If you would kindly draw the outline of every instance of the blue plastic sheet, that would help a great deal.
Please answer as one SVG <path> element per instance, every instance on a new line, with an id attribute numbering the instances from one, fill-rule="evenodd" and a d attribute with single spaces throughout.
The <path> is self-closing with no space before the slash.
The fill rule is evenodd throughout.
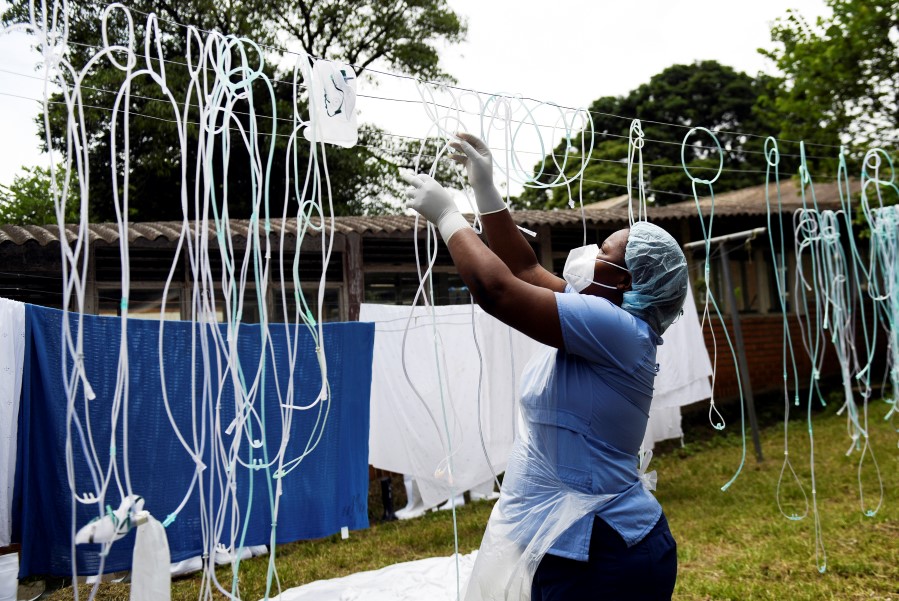
<path id="1" fill-rule="evenodd" d="M 284 478 L 276 533 L 278 543 L 329 536 L 345 526 L 351 529 L 367 528 L 369 406 L 374 323 L 333 323 L 324 325 L 324 339 L 332 401 L 320 443 L 298 468 Z M 71 500 L 65 462 L 66 402 L 61 369 L 62 311 L 27 305 L 26 354 L 18 464 L 21 476 L 16 493 L 20 510 L 16 528 L 22 541 L 20 578 L 34 574 L 71 575 Z M 130 470 L 134 492 L 146 498 L 145 508 L 161 520 L 174 510 L 188 490 L 195 465 L 174 435 L 163 406 L 159 368 L 159 321 L 128 320 L 130 391 L 128 409 Z M 97 398 L 87 404 L 97 448 L 103 465 L 109 458 L 110 405 L 114 392 L 122 327 L 119 318 L 84 316 L 85 368 Z M 192 359 L 190 322 L 165 322 L 163 358 L 169 397 L 175 421 L 186 436 L 191 432 L 191 373 Z M 241 468 L 237 484 L 242 516 L 250 515 L 245 545 L 269 544 L 272 518 L 266 472 L 252 472 L 252 494 L 249 471 Z M 265 379 L 268 447 L 276 453 L 281 435 L 276 379 L 283 393 L 287 385 L 287 336 L 283 323 L 270 326 L 275 362 L 267 353 Z M 184 510 L 167 530 L 172 562 L 202 554 L 199 494 L 196 488 Z M 309 404 L 317 397 L 322 382 L 311 335 L 301 327 L 295 376 L 297 404 Z M 242 324 L 238 341 L 240 362 L 245 373 L 256 373 L 261 352 L 260 326 Z M 287 459 L 302 455 L 319 411 L 295 411 Z M 130 568 L 134 531 L 114 545 L 107 559 L 104 572 Z M 82 574 L 97 572 L 99 545 L 82 545 L 77 548 L 78 571 Z M 75 479 L 80 493 L 92 490 L 89 472 L 76 441 Z M 233 419 L 233 393 L 223 387 L 221 429 Z M 76 505 L 79 527 L 97 515 L 96 506 Z M 114 508 L 120 501 L 115 489 L 106 498 Z M 122 466 L 122 436 L 117 437 L 117 458 Z M 77 405 L 83 416 L 85 406 L 79 397 Z M 240 456 L 249 459 L 249 444 Z M 261 450 L 253 450 L 254 457 L 261 458 Z"/>

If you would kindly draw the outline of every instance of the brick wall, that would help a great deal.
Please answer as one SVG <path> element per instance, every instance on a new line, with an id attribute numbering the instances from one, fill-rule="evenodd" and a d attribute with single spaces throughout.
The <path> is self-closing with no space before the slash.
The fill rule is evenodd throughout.
<path id="1" fill-rule="evenodd" d="M 740 320 L 752 388 L 754 395 L 775 392 L 783 389 L 783 320 L 780 314 L 741 316 Z M 723 333 L 721 322 L 714 316 L 711 327 L 706 323 L 704 334 L 710 360 L 714 360 L 713 331 L 717 345 L 718 355 L 717 374 L 715 384 L 715 396 L 717 400 L 726 401 L 738 398 L 738 388 L 733 359 Z M 801 341 L 801 332 L 799 322 L 795 314 L 788 317 L 799 377 L 800 388 L 807 388 L 812 369 L 810 360 Z M 830 338 L 824 338 L 825 357 L 821 372 L 821 379 L 839 377 L 840 368 Z M 725 323 L 733 343 L 733 330 L 730 318 L 726 318 Z M 788 371 L 792 387 L 792 368 L 788 362 Z M 857 335 L 862 336 L 860 328 Z"/>

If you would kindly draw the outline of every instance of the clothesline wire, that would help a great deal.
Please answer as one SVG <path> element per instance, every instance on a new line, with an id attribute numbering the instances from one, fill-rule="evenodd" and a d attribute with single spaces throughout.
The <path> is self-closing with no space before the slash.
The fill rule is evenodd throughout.
<path id="1" fill-rule="evenodd" d="M 433 85 L 470 93 L 487 95 L 491 97 L 512 97 L 508 95 L 478 90 L 445 83 L 428 81 L 414 76 L 376 69 L 370 66 L 362 66 L 352 63 L 347 63 L 359 71 L 367 71 L 381 75 Z M 635 118 L 611 113 L 576 108 L 544 101 L 527 96 L 514 96 L 518 98 L 573 111 L 584 110 L 594 115 L 631 121 Z M 258 43 L 259 47 L 270 51 L 317 59 L 324 58 L 307 53 L 302 54 L 282 47 Z M 721 133 L 765 139 L 770 136 L 732 130 L 716 129 L 712 133 Z M 695 126 L 652 120 L 640 120 L 644 122 L 690 130 Z M 191 26 L 155 15 L 158 21 L 179 27 L 188 30 Z M 806 146 L 840 149 L 845 145 L 826 144 L 806 142 Z M 122 4 L 127 6 L 130 11 L 147 17 L 151 14 L 128 5 L 126 0 Z M 775 138 L 779 142 L 799 145 L 800 141 L 781 138 Z M 206 34 L 225 35 L 210 30 L 194 27 L 199 32 Z M 106 6 L 97 0 L 86 0 L 96 5 Z M 717 146 L 696 146 L 713 150 Z M 781 153 L 781 156 L 800 156 Z M 812 157 L 807 155 L 807 158 L 827 158 L 825 157 Z M 762 150 L 758 154 L 765 154 Z"/>
<path id="2" fill-rule="evenodd" d="M 702 170 L 726 173 L 740 173 L 769 174 L 764 170 L 737 169 L 731 168 L 723 168 L 700 166 L 691 166 L 689 170 Z M 604 159 L 590 156 L 587 160 L 590 162 L 598 162 L 617 165 L 627 168 L 627 160 L 623 158 L 621 159 Z M 684 168 L 680 165 L 670 165 L 642 162 L 643 167 L 654 167 L 679 170 Z M 434 138 L 428 139 L 404 135 L 385 132 L 388 136 L 420 141 L 425 141 L 434 140 Z M 786 172 L 778 172 L 777 174 L 784 178 L 789 178 L 797 174 Z M 614 134 L 603 133 L 597 135 L 612 137 L 627 138 L 627 136 L 618 136 Z M 538 152 L 516 150 L 517 153 L 540 155 Z M 491 148 L 492 151 L 502 151 L 505 149 L 499 148 Z M 835 177 L 823 178 L 828 180 L 835 180 Z M 738 152 L 736 151 L 724 151 L 727 152 Z M 648 139 L 648 141 L 658 141 Z"/>
<path id="3" fill-rule="evenodd" d="M 27 292 L 45 294 L 51 294 L 62 296 L 66 293 L 61 290 L 40 289 L 36 288 L 12 286 L 4 286 L 0 285 L 0 290 L 11 291 Z M 111 302 L 115 304 L 116 308 L 120 307 L 122 296 L 111 297 L 103 295 L 97 295 L 97 299 Z M 129 311 L 133 310 L 141 304 L 137 301 L 130 298 Z M 41 276 L 35 276 L 29 273 L 28 278 L 35 278 Z M 155 301 L 145 301 L 152 304 Z"/>
<path id="4" fill-rule="evenodd" d="M 421 99 L 415 99 L 395 98 L 357 93 L 357 97 L 390 102 L 397 102 L 413 104 L 421 104 Z M 475 116 L 481 115 L 472 111 L 433 102 L 432 106 Z M 762 151 L 722 149 L 728 154 L 737 154 L 741 152 L 751 154 L 766 154 Z M 641 122 L 685 128 L 691 127 L 682 125 L 650 120 L 641 120 Z M 715 130 L 716 132 L 736 134 L 759 138 L 767 138 L 767 136 L 749 134 L 727 130 Z M 622 139 L 630 139 L 627 135 L 602 132 L 597 135 Z M 293 86 L 295 82 L 274 78 L 270 78 L 271 83 Z M 71 44 L 94 49 L 102 49 L 102 46 L 77 42 L 68 42 Z M 188 63 L 167 59 L 157 59 L 167 63 L 186 67 Z M 681 143 L 650 138 L 643 138 L 647 141 L 677 145 Z M 536 124 L 541 128 L 565 130 L 562 126 L 556 125 Z M 717 150 L 718 146 L 708 146 L 700 144 L 693 144 L 692 147 L 710 150 Z M 806 154 L 806 158 L 827 160 L 834 157 L 815 156 Z M 838 146 L 810 143 L 806 146 L 821 146 L 839 148 Z M 781 153 L 781 156 L 799 158 L 798 154 Z M 511 119 L 510 123 L 523 124 L 531 124 L 520 120 Z M 547 103 L 542 103 L 572 110 L 578 110 L 571 108 Z M 606 114 L 593 111 L 586 111 L 597 116 Z M 296 84 L 302 88 L 307 88 L 307 84 L 300 83 Z M 527 99 L 536 102 L 541 103 L 543 102 L 532 98 Z M 621 119 L 630 119 L 629 117 L 615 116 Z M 204 67 L 209 71 L 215 71 L 210 67 Z M 792 143 L 790 140 L 779 140 Z"/>
<path id="5" fill-rule="evenodd" d="M 729 256 L 733 253 L 741 252 L 746 250 L 747 241 L 762 240 L 759 236 L 747 238 L 745 241 L 736 241 L 717 243 L 713 243 L 710 247 L 710 252 L 708 256 L 709 261 L 725 256 Z M 692 269 L 698 269 L 702 267 L 705 253 L 705 247 L 700 246 L 687 250 L 692 255 L 696 255 L 700 257 Z M 768 249 L 763 246 L 760 249 L 764 251 Z M 767 237 L 767 233 L 760 235 Z"/>
<path id="6" fill-rule="evenodd" d="M 6 286 L 0 285 L 0 290 L 37 293 L 44 294 L 49 293 L 61 296 L 65 293 L 60 290 L 54 290 L 17 286 Z M 98 294 L 96 298 L 100 300 L 108 301 L 114 303 L 118 306 L 122 300 L 120 296 L 112 297 Z M 373 323 L 379 324 L 400 321 L 408 321 L 408 316 L 404 317 L 386 320 L 380 319 Z M 467 311 L 463 313 L 451 313 L 442 315 L 441 317 L 456 317 L 460 316 L 469 318 L 471 312 Z M 701 271 L 703 267 L 702 262 L 696 262 L 693 266 L 688 268 L 692 272 L 697 272 Z M 51 276 L 37 276 L 29 273 L 29 278 L 36 279 L 47 279 L 62 280 Z M 464 323 L 448 322 L 444 325 L 454 325 L 467 326 L 471 324 L 469 320 Z M 0 272 L 0 274 L 7 275 L 25 275 L 21 273 Z M 714 258 L 720 255 L 720 251 L 714 251 L 710 258 Z M 147 305 L 157 302 L 151 299 L 144 301 Z M 430 323 L 419 326 L 411 326 L 411 328 L 422 327 L 430 327 Z M 458 306 L 463 307 L 468 307 L 469 303 L 459 303 Z M 430 319 L 429 315 L 422 315 L 417 317 Z M 134 300 L 135 304 L 128 308 L 133 309 L 139 302 Z M 403 331 L 404 329 L 396 330 L 383 330 L 390 332 Z M 157 289 L 161 292 L 162 288 Z M 445 298 L 449 298 L 448 294 Z"/>
<path id="7" fill-rule="evenodd" d="M 627 166 L 626 159 L 604 159 L 590 156 L 587 160 L 591 162 L 600 162 L 623 167 Z M 758 169 L 746 169 L 722 168 L 721 172 L 740 173 L 767 174 L 767 171 Z M 387 136 L 412 140 L 420 142 L 424 141 L 437 140 L 437 138 L 424 138 L 386 132 L 382 132 Z M 129 97 L 170 105 L 169 101 L 158 98 L 154 98 L 132 93 Z M 254 117 L 294 124 L 293 119 L 282 117 L 273 117 L 263 114 L 256 114 Z M 0 68 L 0 72 L 26 78 L 44 81 L 42 77 L 20 73 Z M 644 167 L 654 167 L 679 170 L 683 167 L 679 165 L 669 165 L 643 162 Z M 117 95 L 117 91 L 82 85 L 81 88 L 112 95 Z M 716 167 L 697 166 L 691 167 L 691 171 L 701 170 L 710 171 L 719 171 Z M 248 112 L 232 109 L 231 113 L 246 116 L 251 116 Z M 540 155 L 540 152 L 519 150 L 518 153 Z M 601 136 L 627 138 L 627 136 L 619 136 L 614 134 L 602 133 Z M 778 172 L 781 177 L 791 177 L 795 174 L 786 172 Z M 504 149 L 492 148 L 493 151 L 501 151 Z"/>
<path id="8" fill-rule="evenodd" d="M 463 304 L 457 306 L 470 308 L 466 310 L 467 311 L 456 313 L 443 313 L 437 317 L 465 317 L 467 321 L 463 324 L 452 324 L 455 325 L 470 325 L 470 320 L 471 314 L 470 307 L 470 303 Z M 379 324 L 396 322 L 401 321 L 406 323 L 409 319 L 409 315 L 388 319 L 379 319 L 371 323 Z M 426 314 L 412 316 L 416 319 L 422 318 L 431 320 L 433 316 Z M 416 305 L 415 308 L 420 308 L 424 310 L 427 308 L 420 305 Z M 465 288 L 467 291 L 467 286 Z"/>
<path id="9" fill-rule="evenodd" d="M 357 147 L 362 147 L 397 154 L 401 154 L 409 156 L 418 156 L 418 153 L 389 148 L 357 144 Z M 645 191 L 658 194 L 668 194 L 692 199 L 694 195 L 678 192 L 645 188 Z M 583 178 L 580 181 L 605 185 L 627 189 L 628 185 Z M 150 119 L 164 122 L 175 123 L 174 121 L 155 116 L 136 113 L 135 117 Z M 0 95 L 20 98 L 37 102 L 43 102 L 37 99 L 0 91 Z M 113 112 L 113 109 L 91 105 L 83 105 L 84 107 Z M 277 137 L 282 137 L 289 138 L 288 134 L 274 134 Z M 64 105 L 64 102 L 48 101 L 51 104 L 57 104 Z M 273 134 L 260 133 L 259 135 L 269 136 Z M 239 131 L 234 128 L 228 128 L 232 131 Z M 422 155 L 430 157 L 434 155 Z M 192 122 L 195 126 L 199 124 Z"/>
<path id="10" fill-rule="evenodd" d="M 357 147 L 361 147 L 396 154 L 400 154 L 408 156 L 418 156 L 418 153 L 391 148 L 357 144 Z M 650 188 L 643 188 L 647 193 L 672 195 L 681 197 L 687 199 L 695 199 L 692 194 L 685 193 L 668 190 L 662 190 Z M 579 181 L 625 189 L 631 187 L 626 184 L 622 184 L 586 178 L 580 178 Z M 137 113 L 133 116 L 171 123 L 177 123 L 174 121 L 154 116 Z M 9 96 L 37 102 L 42 102 L 41 100 L 24 96 L 4 92 L 0 92 L 0 95 Z M 113 109 L 91 105 L 83 105 L 84 107 L 113 112 Z M 279 137 L 289 138 L 288 134 L 274 134 L 274 136 Z M 48 101 L 51 104 L 57 104 L 64 105 L 64 102 Z M 260 131 L 259 135 L 270 136 L 271 135 Z M 228 128 L 232 131 L 239 131 L 235 128 Z M 433 157 L 435 155 L 426 155 L 421 156 Z M 195 121 L 190 123 L 199 126 Z M 825 178 L 815 178 L 819 181 Z"/>
<path id="11" fill-rule="evenodd" d="M 716 244 L 712 246 L 709 261 L 719 258 L 724 254 L 728 255 L 745 250 L 746 242 L 727 246 L 723 244 Z M 62 276 L 44 275 L 38 275 L 28 272 L 28 278 L 58 281 L 62 280 Z M 408 321 L 408 316 L 391 319 L 379 319 L 376 323 L 386 323 L 396 321 Z M 26 272 L 10 272 L 0 271 L 0 276 L 19 276 L 26 275 Z M 471 314 L 467 311 L 463 313 L 448 313 L 441 317 L 458 316 L 469 318 Z M 693 271 L 700 271 L 703 267 L 702 261 L 696 261 L 689 269 Z M 0 289 L 26 290 L 40 293 L 43 290 L 0 286 Z M 101 299 L 119 302 L 122 298 L 97 296 Z M 692 250 L 694 255 L 704 252 L 704 248 L 699 247 Z M 430 319 L 429 315 L 424 314 L 416 317 Z M 763 245 L 760 250 L 768 250 Z M 467 302 L 459 306 L 468 306 Z M 754 241 L 750 237 L 748 241 Z M 467 290 L 467 285 L 463 288 Z M 101 290 L 105 288 L 97 288 Z"/>
<path id="12" fill-rule="evenodd" d="M 690 147 L 712 151 L 719 150 L 732 155 L 747 154 L 766 155 L 765 151 L 756 151 L 743 149 L 737 150 L 720 147 L 713 145 L 709 146 L 697 143 L 693 143 Z M 405 99 L 361 94 L 357 94 L 357 97 L 390 102 L 398 102 L 414 104 L 422 104 L 421 99 Z M 474 116 L 480 116 L 480 114 L 460 107 L 454 107 L 432 101 L 431 106 Z M 645 141 L 663 144 L 681 146 L 682 142 L 643 137 Z M 595 135 L 620 139 L 629 139 L 628 135 L 605 132 L 594 132 Z M 558 125 L 536 124 L 540 128 L 568 131 L 565 127 Z M 269 82 L 293 86 L 295 82 L 273 78 L 268 80 Z M 830 157 L 806 154 L 807 159 L 831 160 L 836 157 Z M 185 63 L 168 59 L 160 59 L 165 63 L 183 66 L 189 66 Z M 101 46 L 75 42 L 69 43 L 95 49 L 102 49 Z M 526 125 L 532 125 L 532 123 L 514 119 L 509 119 L 510 123 Z M 780 153 L 780 157 L 800 158 L 800 154 Z M 657 121 L 645 121 L 661 125 L 672 125 L 680 127 L 688 127 Z M 82 86 L 82 87 L 108 93 L 118 93 L 107 90 Z M 164 102 L 163 100 L 144 97 L 134 96 L 135 97 Z M 7 71 L 7 72 L 37 79 L 44 79 L 34 76 L 28 76 Z M 752 134 L 741 134 L 754 137 L 762 138 L 763 136 Z M 299 83 L 299 87 L 306 88 L 305 84 Z M 272 118 L 262 114 L 262 118 L 270 119 Z M 205 70 L 214 71 L 211 67 L 206 67 Z M 536 103 L 542 101 L 528 98 Z M 289 122 L 289 119 L 276 117 L 276 119 L 283 119 Z M 389 133 L 384 132 L 388 135 L 398 135 Z M 238 111 L 232 111 L 241 114 L 245 114 Z M 821 147 L 830 145 L 817 145 Z"/>
<path id="13" fill-rule="evenodd" d="M 356 145 L 362 147 L 411 156 L 418 156 L 418 152 L 360 144 Z M 627 168 L 627 164 L 621 160 L 609 159 L 603 159 L 596 157 L 589 157 L 587 162 L 598 162 Z M 722 168 L 720 172 L 765 174 L 765 170 L 750 170 L 744 169 Z M 176 121 L 142 113 L 128 113 L 138 117 L 176 124 Z M 7 92 L 0 92 L 1 95 L 42 103 L 43 100 Z M 652 163 L 642 163 L 646 167 L 653 167 L 678 170 L 683 168 L 678 165 L 667 165 Z M 390 137 L 401 138 L 422 142 L 430 139 L 388 133 L 384 133 Z M 690 199 L 693 195 L 660 190 L 654 190 L 647 188 L 647 191 L 670 194 L 677 194 Z M 85 108 L 113 112 L 113 108 L 83 104 Z M 627 188 L 627 185 L 580 178 L 584 181 L 612 185 Z M 691 171 L 701 170 L 720 171 L 714 167 L 697 166 L 691 167 Z M 260 131 L 257 135 L 290 138 L 288 134 L 272 134 Z M 134 97 L 168 104 L 169 101 L 136 95 L 131 95 Z M 540 152 L 520 150 L 516 153 L 542 156 Z M 116 93 L 108 90 L 83 86 L 83 87 L 111 94 Z M 779 172 L 780 177 L 788 178 L 794 175 L 786 172 Z M 829 181 L 837 179 L 833 177 L 816 177 L 820 181 L 825 180 Z M 66 105 L 62 101 L 48 101 L 49 104 Z M 233 110 L 232 113 L 249 116 L 249 113 Z M 288 119 L 275 117 L 275 119 L 293 122 Z M 190 121 L 192 125 L 200 126 L 198 122 Z M 494 151 L 503 151 L 503 149 L 493 148 Z M 435 155 L 427 154 L 422 156 L 432 157 Z M 27 77 L 33 77 L 22 74 L 13 73 Z M 262 116 L 268 120 L 272 117 Z M 11 72 L 0 69 L 0 72 Z M 239 131 L 234 128 L 228 128 L 234 131 Z M 124 115 L 124 107 L 120 110 Z"/>

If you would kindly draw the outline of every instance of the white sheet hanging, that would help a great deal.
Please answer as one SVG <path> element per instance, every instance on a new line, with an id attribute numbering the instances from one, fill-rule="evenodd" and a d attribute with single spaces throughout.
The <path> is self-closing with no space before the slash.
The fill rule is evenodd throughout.
<path id="1" fill-rule="evenodd" d="M 655 442 L 682 436 L 680 407 L 710 398 L 711 390 L 709 378 L 712 374 L 712 369 L 691 290 L 688 286 L 688 293 L 684 308 L 684 314 L 670 326 L 663 336 L 664 344 L 658 347 L 657 362 L 661 369 L 656 377 L 649 421 L 643 445 L 645 449 L 651 450 Z"/>
<path id="2" fill-rule="evenodd" d="M 473 334 L 471 306 L 464 305 L 434 307 L 436 328 L 432 322 L 431 309 L 416 306 L 405 344 L 406 367 L 412 386 L 404 375 L 402 357 L 404 332 L 412 306 L 362 304 L 359 321 L 376 322 L 371 395 L 370 462 L 375 467 L 415 477 L 425 506 L 433 508 L 450 497 L 447 454 L 447 440 L 441 394 L 444 398 L 452 451 L 453 491 L 460 493 L 477 486 L 493 476 L 484 456 L 478 431 L 478 379 L 481 374 L 481 406 L 480 417 L 487 452 L 496 473 L 503 471 L 514 439 L 520 375 L 530 356 L 542 345 L 511 329 L 475 307 L 474 321 L 483 360 L 483 370 Z"/>
<path id="3" fill-rule="evenodd" d="M 25 342 L 25 307 L 23 303 L 0 298 L 0 547 L 9 545 L 11 541 L 11 505 L 16 466 L 17 433 L 18 419 L 24 364 Z"/>
<path id="4" fill-rule="evenodd" d="M 449 481 L 446 476 L 445 430 L 440 399 L 440 382 L 444 390 L 452 443 L 456 493 L 463 492 L 492 477 L 481 447 L 477 422 L 477 390 L 480 362 L 472 331 L 472 309 L 468 305 L 435 306 L 437 351 L 435 356 L 435 333 L 429 308 L 416 307 L 406 342 L 407 372 L 424 400 L 420 401 L 404 375 L 401 354 L 405 329 L 411 306 L 362 304 L 359 321 L 376 322 L 371 398 L 370 463 L 378 468 L 415 477 L 426 508 L 435 507 L 450 497 Z M 512 329 L 475 307 L 475 323 L 483 360 L 481 418 L 487 451 L 497 473 L 503 471 L 517 430 L 519 387 L 523 367 L 543 345 Z M 682 436 L 680 407 L 709 398 L 711 368 L 692 294 L 688 294 L 683 316 L 667 330 L 657 358 L 660 368 L 644 444 L 650 450 L 657 441 Z M 439 379 L 437 369 L 438 356 L 441 367 Z"/>

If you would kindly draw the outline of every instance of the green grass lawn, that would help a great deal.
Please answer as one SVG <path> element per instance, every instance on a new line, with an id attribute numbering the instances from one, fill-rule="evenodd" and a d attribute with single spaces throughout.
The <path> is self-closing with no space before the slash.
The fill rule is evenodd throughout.
<path id="1" fill-rule="evenodd" d="M 863 515 L 859 499 L 858 451 L 847 457 L 849 445 L 845 418 L 834 415 L 840 403 L 831 402 L 828 410 L 813 417 L 816 487 L 823 542 L 827 555 L 826 572 L 817 572 L 813 515 L 799 521 L 788 521 L 778 510 L 775 491 L 784 461 L 783 423 L 763 430 L 762 444 L 765 463 L 756 463 L 750 441 L 744 472 L 726 493 L 717 489 L 728 480 L 740 462 L 740 438 L 730 435 L 691 445 L 653 461 L 661 476 L 658 494 L 679 545 L 679 573 L 675 598 L 686 600 L 715 599 L 750 600 L 899 599 L 899 449 L 899 434 L 882 419 L 889 407 L 880 401 L 871 404 L 870 421 L 871 442 L 884 484 L 883 506 L 873 518 Z M 811 502 L 809 439 L 806 421 L 790 421 L 789 449 L 791 462 Z M 782 502 L 787 513 L 802 513 L 804 506 L 801 493 L 787 469 L 782 486 Z M 874 465 L 867 454 L 861 478 L 868 510 L 876 507 L 879 491 Z"/>
<path id="2" fill-rule="evenodd" d="M 765 462 L 756 463 L 750 440 L 744 472 L 726 493 L 719 488 L 730 479 L 739 464 L 741 451 L 738 422 L 729 426 L 729 435 L 716 435 L 655 456 L 650 467 L 660 475 L 657 496 L 664 507 L 679 547 L 679 569 L 675 600 L 899 600 L 899 434 L 882 419 L 888 408 L 884 402 L 875 402 L 871 411 L 871 440 L 884 482 L 884 503 L 875 517 L 864 516 L 860 508 L 857 469 L 859 452 L 844 456 L 849 444 L 845 418 L 834 415 L 835 403 L 813 418 L 818 508 L 827 560 L 826 572 L 820 574 L 816 567 L 813 516 L 793 522 L 780 515 L 774 493 L 783 462 L 783 424 L 763 429 L 762 440 Z M 350 539 L 331 538 L 283 545 L 277 549 L 278 573 L 284 590 L 319 579 L 333 578 L 415 559 L 449 555 L 454 551 L 450 512 L 438 512 L 408 522 L 374 523 L 370 529 L 351 533 Z M 477 548 L 493 503 L 481 502 L 463 506 L 458 512 L 460 551 L 467 553 Z M 810 499 L 809 437 L 805 420 L 790 421 L 790 457 Z M 241 562 L 240 591 L 243 598 L 254 601 L 263 597 L 268 557 Z M 173 600 L 196 600 L 201 580 L 199 576 L 177 579 L 173 584 Z M 786 481 L 782 498 L 788 512 L 802 510 L 801 495 L 791 479 Z M 876 506 L 878 489 L 870 462 L 862 473 L 866 499 Z M 111 584 L 102 586 L 99 600 L 128 599 L 128 584 Z M 56 592 L 50 599 L 72 599 L 72 589 Z M 230 583 L 230 568 L 218 570 L 221 582 Z"/>

